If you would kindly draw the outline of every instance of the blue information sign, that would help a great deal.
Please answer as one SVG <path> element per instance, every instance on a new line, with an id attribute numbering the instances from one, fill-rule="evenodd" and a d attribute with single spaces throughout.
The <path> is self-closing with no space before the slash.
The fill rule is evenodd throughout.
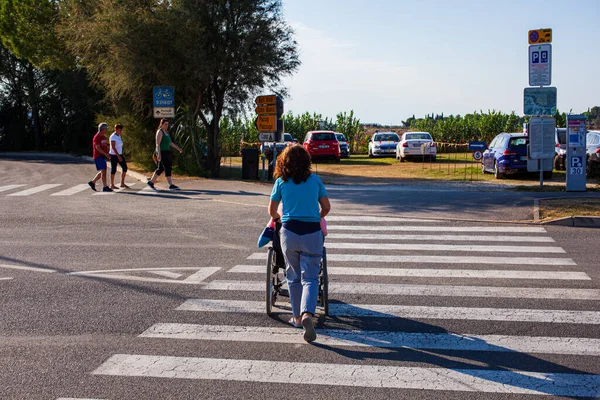
<path id="1" fill-rule="evenodd" d="M 157 108 L 158 107 L 174 107 L 174 88 L 170 86 L 159 86 L 153 88 L 153 107 Z"/>
<path id="2" fill-rule="evenodd" d="M 469 141 L 469 149 L 470 151 L 475 150 L 484 150 L 488 147 L 487 146 L 486 142 L 474 141 Z"/>

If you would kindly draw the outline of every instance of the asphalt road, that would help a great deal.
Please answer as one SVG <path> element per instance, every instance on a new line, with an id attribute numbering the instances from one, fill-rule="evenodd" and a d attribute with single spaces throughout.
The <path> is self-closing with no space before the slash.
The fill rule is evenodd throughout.
<path id="1" fill-rule="evenodd" d="M 149 191 L 142 182 L 129 179 L 133 189 L 107 195 L 94 193 L 85 183 L 95 174 L 91 162 L 64 157 L 54 158 L 0 156 L 0 399 L 104 399 L 301 398 L 522 399 L 550 393 L 565 398 L 600 397 L 600 279 L 597 244 L 599 230 L 533 225 L 533 199 L 540 194 L 490 191 L 470 186 L 419 184 L 396 187 L 328 187 L 333 206 L 326 241 L 330 279 L 330 317 L 318 315 L 318 340 L 312 345 L 304 344 L 300 331 L 285 323 L 290 313 L 284 301 L 271 319 L 264 314 L 265 249 L 256 249 L 256 238 L 268 220 L 266 210 L 271 185 L 228 181 L 179 182 L 182 192 Z"/>

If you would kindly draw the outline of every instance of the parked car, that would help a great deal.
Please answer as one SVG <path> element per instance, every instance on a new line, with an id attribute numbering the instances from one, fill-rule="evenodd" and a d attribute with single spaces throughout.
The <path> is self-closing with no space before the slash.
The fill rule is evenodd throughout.
<path id="1" fill-rule="evenodd" d="M 492 172 L 498 180 L 506 175 L 527 172 L 527 147 L 529 143 L 529 137 L 522 133 L 499 133 L 492 141 L 483 154 L 482 163 L 482 173 Z M 552 178 L 552 171 L 545 171 L 542 176 L 546 179 Z"/>
<path id="2" fill-rule="evenodd" d="M 376 132 L 373 136 L 369 141 L 368 148 L 368 153 L 369 157 L 379 156 L 394 155 L 396 150 L 396 147 L 400 139 L 398 135 L 394 132 Z"/>
<path id="3" fill-rule="evenodd" d="M 555 138 L 556 142 L 555 146 L 554 169 L 557 170 L 566 170 L 566 128 L 556 128 Z"/>
<path id="4" fill-rule="evenodd" d="M 340 145 L 336 137 L 335 131 L 308 131 L 304 140 L 303 147 L 310 153 L 312 160 L 329 158 L 339 162 L 340 160 Z"/>
<path id="5" fill-rule="evenodd" d="M 400 160 L 400 162 L 404 162 L 409 157 L 418 157 L 422 158 L 424 156 L 432 161 L 436 161 L 437 151 L 437 146 L 429 132 L 407 132 L 402 135 L 402 137 L 396 149 L 396 159 Z"/>
<path id="6" fill-rule="evenodd" d="M 264 142 L 261 146 L 261 153 L 270 158 L 273 152 L 273 149 L 276 148 L 279 155 L 289 144 L 299 141 L 293 137 L 290 133 L 283 133 L 283 142 Z"/>
<path id="7" fill-rule="evenodd" d="M 350 157 L 349 143 L 346 137 L 341 133 L 337 133 L 335 134 L 340 146 L 340 153 L 341 157 L 348 158 Z"/>
<path id="8" fill-rule="evenodd" d="M 593 177 L 600 166 L 600 131 L 588 131 L 586 139 L 586 177 Z"/>

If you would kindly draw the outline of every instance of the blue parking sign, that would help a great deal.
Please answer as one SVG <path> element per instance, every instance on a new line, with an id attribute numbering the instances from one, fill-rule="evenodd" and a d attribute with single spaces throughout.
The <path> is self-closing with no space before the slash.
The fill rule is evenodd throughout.
<path id="1" fill-rule="evenodd" d="M 532 57 L 532 63 L 537 64 L 535 63 L 539 63 L 540 53 L 536 51 L 531 53 Z"/>
<path id="2" fill-rule="evenodd" d="M 540 60 L 541 58 L 541 63 L 548 63 L 548 51 L 544 51 L 546 50 L 540 52 L 541 55 Z"/>
<path id="3" fill-rule="evenodd" d="M 153 88 L 153 107 L 157 108 L 158 107 L 174 107 L 174 88 L 170 86 L 158 86 Z"/>

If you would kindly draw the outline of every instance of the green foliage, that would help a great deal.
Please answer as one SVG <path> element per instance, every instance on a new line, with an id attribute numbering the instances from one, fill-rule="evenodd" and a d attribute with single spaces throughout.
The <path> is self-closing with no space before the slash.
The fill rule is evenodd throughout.
<path id="1" fill-rule="evenodd" d="M 355 152 L 359 151 L 359 144 L 363 142 L 365 137 L 365 130 L 359 119 L 354 117 L 354 112 L 352 109 L 349 114 L 345 112 L 337 114 L 335 129 L 336 131 L 344 134 L 348 140 L 351 151 Z"/>
<path id="2" fill-rule="evenodd" d="M 331 119 L 327 118 L 328 117 L 323 118 L 322 114 L 315 113 L 311 114 L 307 112 L 295 116 L 290 112 L 283 115 L 284 127 L 285 132 L 292 134 L 292 136 L 302 142 L 307 132 L 315 130 L 334 130 L 334 125 Z"/>

